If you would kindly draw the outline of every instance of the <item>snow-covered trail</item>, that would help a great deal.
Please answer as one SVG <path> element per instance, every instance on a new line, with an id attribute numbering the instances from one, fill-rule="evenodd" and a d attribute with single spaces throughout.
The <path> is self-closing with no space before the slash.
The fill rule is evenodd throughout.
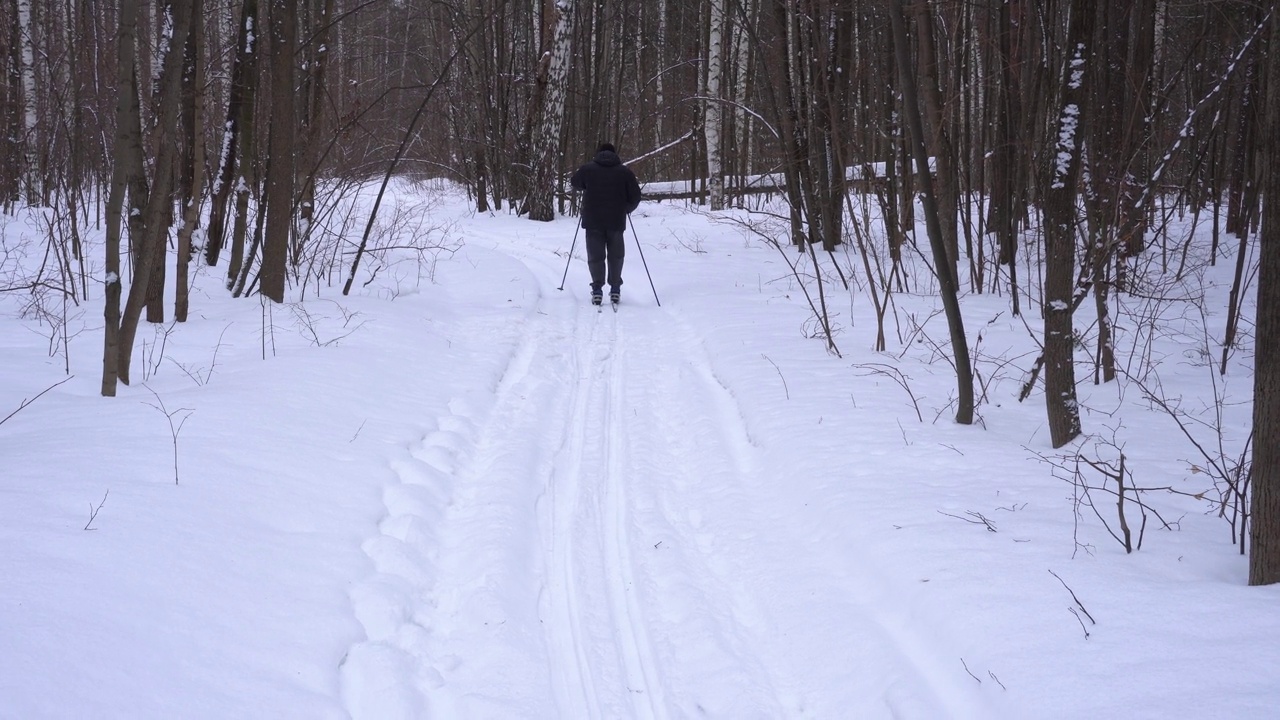
<path id="1" fill-rule="evenodd" d="M 927 283 L 893 295 L 888 352 L 871 349 L 880 322 L 865 289 L 837 284 L 860 277 L 856 256 L 820 256 L 841 355 L 827 354 L 789 261 L 759 239 L 766 215 L 739 209 L 709 214 L 685 203 L 645 202 L 634 217 L 621 311 L 589 307 L 581 239 L 561 291 L 574 221 L 536 223 L 504 211 L 478 215 L 459 187 L 397 181 L 394 212 L 350 296 L 341 296 L 338 257 L 286 305 L 230 299 L 215 268 L 191 275 L 200 310 L 186 323 L 145 328 L 134 354 L 142 383 L 100 398 L 100 298 L 46 317 L 23 290 L 0 295 L 0 417 L 0 433 L 0 718 L 296 718 L 441 720 L 719 718 L 734 720 L 1148 717 L 1270 718 L 1279 699 L 1274 669 L 1280 665 L 1280 588 L 1246 588 L 1247 562 L 1212 509 L 1185 493 L 1143 495 L 1175 527 L 1150 529 L 1141 552 L 1125 553 L 1107 533 L 1108 514 L 1081 518 L 1065 463 L 1125 448 L 1135 480 L 1200 492 L 1210 488 L 1173 421 L 1121 385 L 1080 386 L 1091 438 L 1050 457 L 1042 401 L 1017 402 L 1039 331 L 1009 316 L 1007 293 L 966 294 L 962 301 L 984 403 L 975 426 L 952 423 L 955 383 L 941 310 Z M 1193 418 L 1220 418 L 1223 442 L 1245 442 L 1252 379 L 1246 351 L 1226 379 L 1204 361 L 1202 335 L 1178 302 L 1159 310 L 1121 298 L 1136 356 Z M 48 218 L 37 208 L 0 216 L 10 275 L 38 277 Z M 1210 324 L 1227 305 L 1231 268 L 1221 265 L 1167 286 L 1204 300 Z M 1201 227 L 1189 251 L 1209 259 L 1212 240 Z M 663 304 L 655 304 L 635 240 L 639 238 Z M 920 281 L 929 269 L 914 255 L 903 269 Z"/>
<path id="2" fill-rule="evenodd" d="M 716 374 L 710 353 L 678 311 L 657 307 L 633 285 L 618 314 L 590 307 L 583 292 L 556 290 L 563 258 L 494 236 L 478 241 L 494 248 L 489 262 L 509 262 L 525 296 L 519 328 L 469 328 L 507 339 L 510 355 L 488 405 L 460 396 L 395 470 L 401 482 L 387 490 L 381 533 L 364 546 L 379 572 L 351 593 L 368 638 L 350 651 L 343 667 L 344 700 L 353 718 L 623 718 L 938 717 L 989 717 L 938 671 L 929 643 L 899 618 L 882 617 L 885 604 L 853 559 L 812 547 L 775 515 L 780 493 L 766 444 L 754 437 L 733 392 Z M 820 668 L 805 661 L 809 655 L 847 660 Z M 855 627 L 856 634 L 830 632 L 833 627 Z"/>

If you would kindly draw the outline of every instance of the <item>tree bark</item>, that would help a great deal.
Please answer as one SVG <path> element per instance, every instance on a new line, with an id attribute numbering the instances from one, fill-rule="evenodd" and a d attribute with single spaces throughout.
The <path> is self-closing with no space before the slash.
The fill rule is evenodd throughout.
<path id="1" fill-rule="evenodd" d="M 1263 165 L 1267 168 L 1264 180 L 1265 200 L 1262 229 L 1259 236 L 1260 252 L 1255 361 L 1251 511 L 1249 585 L 1262 585 L 1280 582 L 1280 17 L 1272 10 L 1268 63 L 1267 100 Z"/>
<path id="2" fill-rule="evenodd" d="M 1076 211 L 1077 187 L 1081 171 L 1081 146 L 1086 135 L 1085 117 L 1086 83 L 1092 57 L 1092 31 L 1098 0 L 1072 0 L 1070 7 L 1071 16 L 1066 47 L 1068 57 L 1061 74 L 1062 97 L 1056 127 L 1056 147 L 1050 158 L 1052 165 L 1043 203 L 1045 246 L 1044 315 L 1044 343 L 1046 403 L 1052 446 L 1058 449 L 1082 433 L 1075 383 L 1073 311 L 1072 295 L 1075 273 Z"/>
<path id="3" fill-rule="evenodd" d="M 531 220 L 550 221 L 555 219 L 554 201 L 560 157 L 561 128 L 564 124 L 567 74 L 572 57 L 571 43 L 575 5 L 574 0 L 559 0 L 555 5 L 555 29 L 551 45 L 543 54 L 540 74 L 541 82 L 545 88 L 540 109 L 540 121 L 536 125 L 536 135 L 529 141 L 533 151 L 532 179 L 523 208 Z"/>
<path id="4" fill-rule="evenodd" d="M 998 45 L 997 62 L 999 66 L 998 80 L 993 80 L 997 101 L 996 124 L 991 166 L 991 188 L 989 230 L 996 235 L 999 248 L 998 263 L 1008 268 L 1012 315 L 1017 316 L 1021 314 L 1017 273 L 1017 214 L 1015 200 L 1015 168 L 1024 162 L 1020 144 L 1016 143 L 1018 124 L 1015 119 L 1015 79 L 1012 40 L 1013 35 L 1011 7 L 1005 0 L 995 0 L 1000 6 L 996 14 Z"/>
<path id="5" fill-rule="evenodd" d="M 725 19 L 724 0 L 710 0 L 710 27 L 707 51 L 706 80 L 706 90 L 707 98 L 704 102 L 704 135 L 706 146 L 706 159 L 708 183 L 709 206 L 712 211 L 724 210 L 724 172 L 721 159 L 721 135 L 723 127 L 723 110 L 719 102 L 721 89 L 723 58 L 723 31 Z"/>
<path id="6" fill-rule="evenodd" d="M 235 201 L 231 242 L 231 256 L 227 272 L 227 288 L 236 293 L 243 285 L 241 278 L 246 261 L 245 244 L 249 226 L 250 198 L 260 193 L 259 180 L 257 133 L 255 122 L 259 77 L 259 59 L 261 44 L 258 31 L 260 15 L 257 0 L 243 0 L 241 25 L 243 62 L 237 57 L 241 96 L 236 124 L 236 170 L 233 190 Z M 248 262 L 251 266 L 252 258 L 251 253 Z"/>
<path id="7" fill-rule="evenodd" d="M 139 241 L 134 244 L 138 254 L 134 268 L 135 274 L 121 318 L 118 367 L 120 381 L 129 384 L 132 347 L 143 308 L 147 302 L 152 266 L 166 245 L 173 218 L 175 176 L 174 172 L 179 144 L 176 134 L 181 100 L 181 74 L 184 61 L 184 49 L 191 22 L 191 7 L 189 2 L 176 2 L 172 7 L 172 35 L 162 63 L 161 77 L 158 86 L 161 100 L 151 145 L 158 149 L 154 164 L 155 175 L 142 216 L 143 230 Z"/>
<path id="8" fill-rule="evenodd" d="M 301 177 L 302 186 L 299 193 L 298 212 L 301 225 L 295 244 L 293 263 L 299 262 L 300 245 L 309 238 L 315 210 L 316 194 L 316 179 L 320 171 L 322 138 L 327 129 L 324 99 L 328 91 L 328 69 L 330 57 L 329 45 L 332 29 L 331 19 L 334 13 L 334 0 L 319 0 L 316 4 L 318 11 L 314 20 L 316 28 L 308 43 L 309 60 L 304 75 L 302 98 L 303 108 L 300 124 L 299 142 L 300 173 L 306 173 Z"/>
<path id="9" fill-rule="evenodd" d="M 20 96 L 22 100 L 21 104 L 19 134 L 22 157 L 21 185 L 25 201 L 31 205 L 42 205 L 45 200 L 38 149 L 41 142 L 39 134 L 39 117 L 37 113 L 37 91 L 33 29 L 34 20 L 31 0 L 17 0 L 17 20 L 19 51 Z"/>
<path id="10" fill-rule="evenodd" d="M 205 252 L 206 262 L 209 266 L 216 266 L 225 241 L 226 220 L 230 199 L 236 188 L 237 162 L 252 163 L 253 158 L 242 153 L 242 133 L 251 132 L 253 87 L 256 82 L 256 38 L 257 0 L 244 0 L 241 10 L 235 57 L 231 73 L 232 78 L 230 83 L 217 182 L 211 200 Z"/>
<path id="11" fill-rule="evenodd" d="M 106 204 L 105 250 L 104 347 L 101 395 L 115 397 L 119 380 L 121 299 L 122 291 L 121 241 L 125 200 L 132 182 L 134 169 L 142 167 L 142 153 L 139 102 L 135 72 L 137 0 L 122 0 L 119 9 L 117 40 L 116 128 L 110 192 Z"/>
<path id="12" fill-rule="evenodd" d="M 186 135 L 182 185 L 183 208 L 182 223 L 178 233 L 176 268 L 175 322 L 184 322 L 189 318 L 189 270 L 192 257 L 192 236 L 198 223 L 204 189 L 205 161 L 204 120 L 203 23 L 194 19 L 203 17 L 203 0 L 191 0 L 193 20 L 185 48 L 183 78 L 183 128 Z"/>
<path id="13" fill-rule="evenodd" d="M 905 110 L 905 121 L 908 125 L 919 180 L 922 190 L 922 202 L 941 295 L 947 319 L 958 382 L 958 391 L 956 423 L 968 425 L 973 423 L 974 403 L 972 369 L 959 305 L 953 264 L 949 262 L 937 206 L 929 177 L 928 156 L 924 141 L 924 130 L 915 78 L 910 61 L 903 8 L 903 0 L 890 0 L 889 11 Z"/>
<path id="14" fill-rule="evenodd" d="M 273 0 L 270 12 L 271 100 L 270 161 L 267 177 L 266 220 L 260 276 L 260 292 L 275 302 L 283 302 L 286 283 L 286 270 L 292 221 L 295 172 L 294 141 L 298 130 L 294 86 L 294 51 L 296 31 L 296 0 Z"/>
<path id="15" fill-rule="evenodd" d="M 924 113 L 934 154 L 935 170 L 929 178 L 935 185 L 940 227 L 952 276 L 956 275 L 959 251 L 957 214 L 959 210 L 958 178 L 953 139 L 948 131 L 941 90 L 932 12 L 926 0 L 914 0 L 910 7 L 916 23 L 920 84 Z"/>

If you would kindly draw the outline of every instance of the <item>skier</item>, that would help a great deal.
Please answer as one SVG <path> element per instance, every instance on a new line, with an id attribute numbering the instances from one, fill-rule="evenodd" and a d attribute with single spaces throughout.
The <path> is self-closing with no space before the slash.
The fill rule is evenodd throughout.
<path id="1" fill-rule="evenodd" d="M 610 300 L 616 306 L 620 299 L 621 273 L 625 254 L 624 235 L 628 215 L 636 209 L 641 199 L 641 192 L 635 175 L 621 160 L 612 143 L 601 143 L 592 161 L 581 166 L 570 179 L 573 189 L 583 192 L 580 226 L 584 229 L 591 283 L 593 305 L 601 305 L 603 284 L 607 281 L 610 286 Z"/>

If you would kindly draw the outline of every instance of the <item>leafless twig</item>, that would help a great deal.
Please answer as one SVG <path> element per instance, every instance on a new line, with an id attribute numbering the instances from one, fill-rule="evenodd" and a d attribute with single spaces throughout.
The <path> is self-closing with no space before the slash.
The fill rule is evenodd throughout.
<path id="1" fill-rule="evenodd" d="M 43 390 L 30 399 L 25 399 L 20 403 L 19 407 L 0 420 L 0 425 L 7 421 L 19 412 L 32 404 L 44 394 L 75 377 L 69 375 L 68 377 L 54 384 Z"/>
<path id="2" fill-rule="evenodd" d="M 216 367 L 217 357 L 219 351 L 223 344 L 223 339 L 226 331 L 232 326 L 229 323 L 223 330 L 219 337 L 218 343 L 214 348 L 210 366 L 201 375 L 201 369 L 197 368 L 194 372 L 185 365 L 171 358 L 169 358 L 176 366 L 194 382 L 198 385 L 202 386 L 208 383 Z"/>
<path id="3" fill-rule="evenodd" d="M 891 379 L 906 391 L 911 401 L 919 421 L 923 423 L 923 418 L 916 398 L 904 374 L 896 367 L 880 363 L 865 363 L 854 366 L 868 371 L 869 374 L 880 375 Z"/>
<path id="4" fill-rule="evenodd" d="M 1068 611 L 1072 613 L 1076 618 L 1080 624 L 1084 633 L 1085 638 L 1089 639 L 1091 635 L 1080 616 L 1080 614 L 1075 607 L 1068 607 Z"/>
<path id="5" fill-rule="evenodd" d="M 785 378 L 777 364 L 766 355 L 762 354 L 761 356 L 773 366 L 781 378 L 784 388 L 786 399 L 790 400 L 789 391 Z"/>
<path id="6" fill-rule="evenodd" d="M 1068 591 L 1079 610 L 1089 619 L 1090 623 L 1096 625 L 1096 621 L 1083 605 L 1074 592 L 1065 582 L 1062 578 L 1049 568 L 1048 572 L 1058 579 L 1063 586 Z M 1077 613 L 1076 608 L 1068 608 L 1079 620 L 1079 613 Z M 1089 634 L 1086 627 L 1085 631 L 1086 639 Z M 1081 621 L 1082 628 L 1084 626 L 1083 619 Z"/>
<path id="7" fill-rule="evenodd" d="M 88 521 L 83 529 L 87 531 L 97 529 L 90 527 L 93 521 L 95 520 L 98 513 L 105 502 L 109 493 L 109 488 L 100 503 L 95 507 L 91 502 L 89 505 L 90 509 L 90 513 Z"/>
<path id="8" fill-rule="evenodd" d="M 1007 691 L 1007 687 L 1003 685 L 1003 684 L 993 672 L 989 670 L 988 673 L 989 675 L 1002 689 Z"/>
<path id="9" fill-rule="evenodd" d="M 939 510 L 938 512 L 942 515 L 958 519 L 973 524 L 984 525 L 989 532 L 997 532 L 995 525 L 988 519 L 980 513 L 972 511 L 966 511 L 967 517 L 963 517 L 949 513 L 944 512 Z"/>
<path id="10" fill-rule="evenodd" d="M 179 408 L 172 411 L 168 411 L 159 395 L 148 386 L 148 389 L 156 399 L 156 404 L 146 403 L 166 416 L 171 434 L 172 441 L 175 485 L 179 484 L 178 449 L 178 437 L 185 422 L 194 411 L 188 408 Z M 185 413 L 175 426 L 174 417 L 181 413 Z"/>

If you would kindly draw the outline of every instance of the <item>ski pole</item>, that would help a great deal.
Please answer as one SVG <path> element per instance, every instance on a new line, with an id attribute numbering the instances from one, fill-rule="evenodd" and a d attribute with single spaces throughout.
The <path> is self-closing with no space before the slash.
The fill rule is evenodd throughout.
<path id="1" fill-rule="evenodd" d="M 628 220 L 636 246 L 640 254 L 643 265 L 654 295 L 657 306 L 662 307 L 656 291 L 655 287 L 644 256 L 642 247 L 640 243 L 637 235 L 634 229 L 634 224 L 631 220 L 628 214 Z"/>
<path id="2" fill-rule="evenodd" d="M 564 274 L 562 277 L 562 282 L 558 289 L 558 290 L 563 291 L 565 283 L 567 279 L 567 274 L 572 258 L 573 251 L 576 246 L 576 241 L 581 224 L 579 221 L 575 227 L 575 231 L 573 239 L 566 263 Z"/>

